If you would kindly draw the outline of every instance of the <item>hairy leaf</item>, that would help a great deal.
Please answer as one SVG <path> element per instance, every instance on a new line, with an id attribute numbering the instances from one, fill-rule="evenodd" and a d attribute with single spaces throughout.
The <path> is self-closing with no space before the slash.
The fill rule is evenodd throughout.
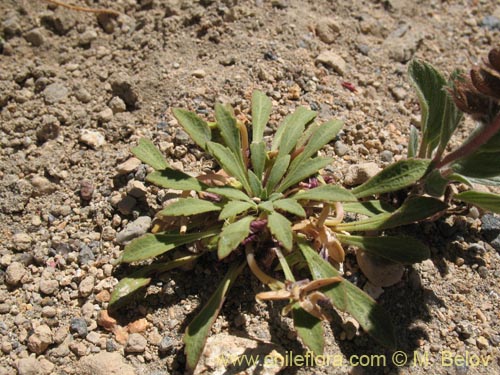
<path id="1" fill-rule="evenodd" d="M 440 170 L 434 170 L 426 176 L 424 188 L 426 193 L 432 196 L 439 197 L 444 195 L 446 188 L 450 181 L 442 177 Z"/>
<path id="2" fill-rule="evenodd" d="M 230 201 L 226 204 L 225 204 L 219 216 L 219 220 L 223 220 L 234 217 L 252 208 L 256 207 L 256 205 L 245 201 Z"/>
<path id="3" fill-rule="evenodd" d="M 267 194 L 271 193 L 283 177 L 288 167 L 290 160 L 290 155 L 285 155 L 281 156 L 278 156 L 274 163 L 268 178 L 266 185 Z"/>
<path id="4" fill-rule="evenodd" d="M 486 152 L 482 153 L 475 153 L 465 158 L 459 160 L 451 166 L 454 171 L 466 177 L 485 179 L 497 178 L 500 174 L 500 162 L 492 162 L 500 160 L 500 152 Z"/>
<path id="5" fill-rule="evenodd" d="M 274 150 L 279 150 L 279 156 L 289 154 L 295 146 L 298 140 L 303 133 L 306 125 L 312 121 L 316 117 L 317 113 L 300 106 L 295 112 L 287 116 L 279 127 L 274 137 L 271 149 Z"/>
<path id="6" fill-rule="evenodd" d="M 213 202 L 197 198 L 181 198 L 176 201 L 171 203 L 164 209 L 159 212 L 160 215 L 167 216 L 187 216 L 199 214 L 208 212 L 217 211 L 221 211 L 221 205 Z"/>
<path id="7" fill-rule="evenodd" d="M 366 332 L 386 347 L 393 348 L 397 345 L 394 330 L 391 320 L 386 311 L 379 306 L 372 298 L 347 280 L 344 280 L 338 283 L 320 289 L 331 301 L 334 306 L 340 310 L 349 313 L 356 319 Z M 299 243 L 299 247 L 307 262 L 313 279 L 319 279 L 340 276 L 339 272 L 328 263 L 322 259 L 314 249 L 313 250 L 306 241 L 302 240 Z"/>
<path id="8" fill-rule="evenodd" d="M 238 161 L 242 161 L 241 148 L 241 143 L 240 132 L 236 120 L 230 112 L 221 104 L 217 103 L 215 107 L 215 114 L 217 122 L 217 126 L 220 130 L 226 146 L 232 151 Z"/>
<path id="9" fill-rule="evenodd" d="M 169 165 L 164 157 L 161 153 L 156 147 L 150 140 L 145 138 L 141 138 L 138 143 L 138 145 L 132 148 L 131 151 L 135 156 L 143 162 L 149 165 L 156 170 L 163 170 L 170 167 Z"/>
<path id="10" fill-rule="evenodd" d="M 349 191 L 339 186 L 335 185 L 324 185 L 312 189 L 306 190 L 295 194 L 290 198 L 297 200 L 310 200 L 324 202 L 328 203 L 341 202 L 353 202 L 357 201 L 356 197 Z"/>
<path id="11" fill-rule="evenodd" d="M 249 196 L 240 190 L 230 187 L 211 187 L 206 189 L 207 192 L 213 193 L 221 196 L 231 200 L 237 200 L 249 202 L 253 201 L 248 197 Z"/>
<path id="12" fill-rule="evenodd" d="M 353 189 L 352 192 L 357 198 L 362 198 L 367 196 L 400 190 L 411 185 L 423 177 L 429 166 L 431 160 L 413 159 L 408 159 L 406 160 L 402 160 L 389 166 L 361 185 Z"/>
<path id="13" fill-rule="evenodd" d="M 386 213 L 394 212 L 395 208 L 389 204 L 381 201 L 375 200 L 371 200 L 364 202 L 354 202 L 344 203 L 343 206 L 344 211 L 354 213 L 365 215 L 371 217 L 379 214 Z"/>
<path id="14" fill-rule="evenodd" d="M 268 215 L 268 226 L 273 236 L 282 244 L 284 248 L 290 251 L 293 245 L 293 239 L 292 224 L 286 217 L 275 211 Z"/>
<path id="15" fill-rule="evenodd" d="M 265 127 L 269 119 L 272 107 L 272 103 L 270 99 L 261 91 L 255 90 L 252 95 L 252 142 L 257 143 L 261 142 L 263 137 Z M 260 175 L 256 172 L 257 176 Z"/>
<path id="16" fill-rule="evenodd" d="M 250 147 L 251 157 L 251 161 L 254 173 L 260 179 L 261 179 L 265 167 L 267 156 L 264 142 L 260 142 L 258 143 L 251 143 Z"/>
<path id="17" fill-rule="evenodd" d="M 252 170 L 248 170 L 247 173 L 248 173 L 249 183 L 253 193 L 255 197 L 258 197 L 263 198 L 263 188 L 261 179 L 258 178 Z"/>
<path id="18" fill-rule="evenodd" d="M 419 241 L 411 237 L 405 236 L 366 237 L 362 236 L 354 236 L 340 234 L 336 234 L 339 241 L 344 244 L 355 246 L 369 253 L 397 263 L 408 264 L 418 263 L 430 257 L 430 252 L 429 248 Z"/>
<path id="19" fill-rule="evenodd" d="M 249 235 L 250 231 L 250 224 L 255 218 L 251 216 L 245 217 L 235 222 L 225 226 L 220 234 L 220 237 L 218 247 L 218 258 L 222 259 L 229 255 L 233 250 L 237 248 L 242 241 Z"/>
<path id="20" fill-rule="evenodd" d="M 324 348 L 324 331 L 320 320 L 307 312 L 296 303 L 293 307 L 292 310 L 293 323 L 298 335 L 309 349 L 313 352 L 315 356 L 322 355 Z"/>
<path id="21" fill-rule="evenodd" d="M 294 185 L 319 172 L 323 168 L 331 163 L 334 159 L 317 157 L 312 159 L 307 159 L 303 161 L 297 166 L 293 172 L 287 173 L 281 184 L 277 187 L 276 192 L 283 192 Z"/>
<path id="22" fill-rule="evenodd" d="M 243 269 L 245 264 L 244 262 L 242 265 L 233 264 L 224 277 L 216 291 L 212 295 L 207 303 L 191 322 L 186 329 L 183 340 L 185 344 L 185 350 L 187 366 L 192 372 L 195 368 L 203 351 L 210 329 L 216 318 L 222 306 L 227 292 Z"/>
<path id="23" fill-rule="evenodd" d="M 481 208 L 485 210 L 500 214 L 500 195 L 492 193 L 480 192 L 471 190 L 469 191 L 463 192 L 455 195 L 454 198 L 462 201 L 468 203 L 472 204 Z"/>
<path id="24" fill-rule="evenodd" d="M 192 177 L 185 173 L 177 170 L 169 169 L 164 169 L 164 170 L 152 172 L 146 177 L 146 181 L 147 181 L 161 187 L 178 190 L 193 190 L 199 192 L 203 190 L 207 186 L 197 179 Z"/>
<path id="25" fill-rule="evenodd" d="M 412 158 L 417 156 L 418 150 L 418 146 L 419 136 L 417 128 L 415 126 L 411 125 L 410 127 L 410 131 L 408 147 L 408 158 Z"/>
<path id="26" fill-rule="evenodd" d="M 220 227 L 201 232 L 181 234 L 177 233 L 167 233 L 147 234 L 133 240 L 126 246 L 122 255 L 120 261 L 124 263 L 129 263 L 149 259 L 157 256 L 183 245 L 205 238 L 213 236 L 220 233 Z"/>
<path id="27" fill-rule="evenodd" d="M 212 136 L 211 134 L 211 130 L 207 123 L 194 113 L 186 110 L 176 108 L 172 111 L 174 116 L 186 132 L 196 144 L 204 150 L 208 149 L 207 148 L 207 142 L 211 141 Z"/>
<path id="28" fill-rule="evenodd" d="M 284 198 L 286 199 L 280 199 L 273 202 L 273 207 L 276 209 L 288 212 L 294 215 L 301 217 L 305 217 L 306 213 L 302 206 L 295 200 L 293 199 Z"/>

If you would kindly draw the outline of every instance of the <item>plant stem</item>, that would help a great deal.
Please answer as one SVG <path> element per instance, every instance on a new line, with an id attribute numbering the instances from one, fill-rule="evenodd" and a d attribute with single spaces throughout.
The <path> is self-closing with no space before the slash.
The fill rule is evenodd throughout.
<path id="1" fill-rule="evenodd" d="M 491 123 L 485 126 L 484 127 L 483 131 L 479 132 L 474 138 L 457 149 L 449 154 L 435 165 L 434 169 L 439 169 L 457 160 L 465 157 L 470 155 L 492 138 L 494 135 L 500 131 L 500 114 L 498 114 Z"/>
<path id="2" fill-rule="evenodd" d="M 282 282 L 268 275 L 260 269 L 255 259 L 253 249 L 251 245 L 247 245 L 245 248 L 246 256 L 249 267 L 254 275 L 264 284 L 268 285 L 271 289 L 276 290 L 281 289 L 285 286 Z"/>

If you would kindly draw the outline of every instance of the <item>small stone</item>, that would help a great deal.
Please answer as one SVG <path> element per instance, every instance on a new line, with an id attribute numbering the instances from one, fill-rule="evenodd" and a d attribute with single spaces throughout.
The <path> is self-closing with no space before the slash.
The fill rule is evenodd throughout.
<path id="1" fill-rule="evenodd" d="M 118 96 L 123 100 L 127 107 L 131 109 L 135 109 L 138 105 L 138 94 L 135 89 L 133 81 L 131 77 L 124 73 L 116 73 L 111 77 L 110 82 L 114 96 Z"/>
<path id="2" fill-rule="evenodd" d="M 40 365 L 38 361 L 35 357 L 26 357 L 28 358 L 23 358 L 18 361 L 17 366 L 17 374 L 20 375 L 39 375 L 40 373 Z"/>
<path id="3" fill-rule="evenodd" d="M 479 336 L 476 340 L 476 344 L 479 349 L 487 349 L 489 346 L 489 340 L 482 336 Z"/>
<path id="4" fill-rule="evenodd" d="M 160 353 L 165 353 L 169 351 L 173 348 L 175 343 L 173 339 L 169 336 L 164 336 L 158 345 L 158 349 Z"/>
<path id="5" fill-rule="evenodd" d="M 115 327 L 117 323 L 116 319 L 112 318 L 109 314 L 107 310 L 101 310 L 98 315 L 97 320 L 97 324 L 105 329 L 109 331 L 112 331 Z"/>
<path id="6" fill-rule="evenodd" d="M 88 103 L 92 100 L 92 96 L 89 91 L 82 87 L 81 87 L 77 89 L 75 93 L 75 97 L 78 98 L 76 99 L 83 103 Z"/>
<path id="7" fill-rule="evenodd" d="M 480 266 L 477 270 L 481 278 L 486 279 L 488 276 L 488 269 L 484 266 Z"/>
<path id="8" fill-rule="evenodd" d="M 94 253 L 93 252 L 91 248 L 85 244 L 82 244 L 78 255 L 78 261 L 80 265 L 84 265 L 92 263 L 95 259 Z"/>
<path id="9" fill-rule="evenodd" d="M 122 244 L 146 233 L 151 225 L 151 218 L 147 216 L 142 216 L 127 225 L 122 231 L 117 234 L 116 241 L 120 244 Z"/>
<path id="10" fill-rule="evenodd" d="M 388 150 L 385 150 L 380 153 L 380 158 L 382 162 L 391 163 L 393 160 L 393 154 L 392 152 Z"/>
<path id="11" fill-rule="evenodd" d="M 497 237 L 500 233 L 500 216 L 493 214 L 485 214 L 481 219 L 481 232 L 484 237 L 489 241 Z"/>
<path id="12" fill-rule="evenodd" d="M 40 292 L 46 295 L 51 295 L 55 294 L 58 290 L 59 288 L 59 284 L 57 280 L 53 279 L 48 279 L 42 278 L 39 284 L 39 288 Z"/>
<path id="13" fill-rule="evenodd" d="M 114 114 L 121 113 L 126 111 L 126 105 L 124 101 L 119 97 L 118 96 L 114 96 L 110 101 L 108 104 L 109 108 L 111 108 L 111 109 Z"/>
<path id="14" fill-rule="evenodd" d="M 147 341 L 145 337 L 138 333 L 133 333 L 129 335 L 126 346 L 125 347 L 125 352 L 128 353 L 143 353 L 145 350 L 147 345 Z"/>
<path id="15" fill-rule="evenodd" d="M 32 240 L 31 236 L 24 232 L 18 232 L 13 235 L 12 239 L 15 249 L 15 250 L 20 251 L 28 250 L 31 246 Z"/>
<path id="16" fill-rule="evenodd" d="M 46 104 L 54 104 L 63 100 L 68 96 L 69 92 L 68 88 L 64 84 L 60 83 L 52 83 L 45 88 L 42 93 Z"/>
<path id="17" fill-rule="evenodd" d="M 91 181 L 87 180 L 82 180 L 80 183 L 80 195 L 83 201 L 90 201 L 92 198 L 94 191 L 94 186 Z"/>
<path id="18" fill-rule="evenodd" d="M 316 33 L 320 40 L 326 43 L 330 44 L 334 42 L 338 39 L 341 28 L 337 21 L 331 18 L 321 18 L 316 26 Z"/>
<path id="19" fill-rule="evenodd" d="M 94 331 L 91 332 L 86 335 L 86 340 L 91 343 L 95 345 L 97 345 L 99 342 L 101 337 L 99 333 Z"/>
<path id="20" fill-rule="evenodd" d="M 142 318 L 128 324 L 127 326 L 129 333 L 140 333 L 145 331 L 149 325 L 147 319 L 143 318 Z"/>
<path id="21" fill-rule="evenodd" d="M 480 26 L 481 26 L 490 30 L 494 30 L 496 29 L 500 30 L 500 18 L 497 17 L 493 15 L 486 15 L 480 22 Z"/>
<path id="22" fill-rule="evenodd" d="M 331 68 L 340 75 L 342 76 L 346 73 L 347 69 L 347 64 L 343 58 L 339 55 L 333 51 L 323 51 L 317 56 L 315 61 L 318 63 L 322 63 L 326 66 Z"/>
<path id="23" fill-rule="evenodd" d="M 102 303 L 105 302 L 109 302 L 110 298 L 111 298 L 111 294 L 107 290 L 103 290 L 97 294 L 95 298 L 96 298 L 97 301 Z"/>
<path id="24" fill-rule="evenodd" d="M 343 156 L 348 153 L 349 149 L 349 147 L 342 142 L 340 141 L 336 141 L 334 145 L 334 151 L 337 156 Z"/>
<path id="25" fill-rule="evenodd" d="M 48 360 L 44 358 L 40 358 L 38 362 L 39 362 L 39 370 L 41 374 L 52 374 L 54 373 L 53 370 L 55 366 L 55 365 Z"/>
<path id="26" fill-rule="evenodd" d="M 45 325 L 41 325 L 36 327 L 33 334 L 28 338 L 28 347 L 30 351 L 36 354 L 42 354 L 53 342 L 53 335 L 51 330 L 49 326 Z"/>
<path id="27" fill-rule="evenodd" d="M 15 17 L 10 17 L 3 21 L 2 24 L 3 33 L 5 37 L 11 37 L 22 34 L 21 33 L 21 27 L 17 18 Z"/>
<path id="28" fill-rule="evenodd" d="M 403 100 L 405 99 L 407 95 L 407 91 L 403 88 L 399 86 L 397 86 L 390 89 L 390 90 L 395 99 L 396 99 L 399 101 Z"/>
<path id="29" fill-rule="evenodd" d="M 113 112 L 111 108 L 107 107 L 105 109 L 100 112 L 99 112 L 97 116 L 100 123 L 106 123 L 112 120 L 113 116 Z"/>
<path id="30" fill-rule="evenodd" d="M 358 185 L 364 183 L 369 179 L 374 176 L 381 170 L 376 163 L 372 162 L 368 162 L 370 163 L 365 163 L 354 165 L 349 166 L 347 173 L 345 174 L 344 181 L 345 185 L 350 186 Z"/>
<path id="31" fill-rule="evenodd" d="M 81 318 L 72 318 L 70 322 L 70 332 L 75 333 L 79 336 L 79 337 L 84 338 L 87 336 L 88 332 L 88 328 L 85 319 Z"/>
<path id="32" fill-rule="evenodd" d="M 80 134 L 79 141 L 95 149 L 96 149 L 106 144 L 105 136 L 103 135 L 99 132 L 86 129 L 82 129 Z"/>
<path id="33" fill-rule="evenodd" d="M 119 175 L 128 174 L 132 172 L 138 168 L 141 164 L 141 161 L 137 158 L 133 157 L 131 158 L 130 158 L 126 161 L 122 163 L 117 166 L 117 172 Z"/>
<path id="34" fill-rule="evenodd" d="M 20 283 L 23 278 L 27 273 L 27 271 L 23 264 L 19 262 L 12 262 L 7 268 L 5 274 L 5 281 L 8 285 L 12 286 L 16 286 Z"/>
<path id="35" fill-rule="evenodd" d="M 55 189 L 55 188 L 51 182 L 46 178 L 41 176 L 36 175 L 31 179 L 31 183 L 33 187 L 34 191 L 34 195 L 39 196 L 40 196 L 52 193 Z"/>
<path id="36" fill-rule="evenodd" d="M 192 75 L 197 78 L 204 78 L 206 76 L 206 72 L 202 69 L 197 69 L 192 72 Z"/>
<path id="37" fill-rule="evenodd" d="M 117 207 L 120 212 L 124 215 L 128 215 L 132 213 L 132 211 L 136 205 L 137 201 L 136 199 L 128 195 L 119 201 Z"/>
<path id="38" fill-rule="evenodd" d="M 346 333 L 346 338 L 347 340 L 351 340 L 355 337 L 357 332 L 358 332 L 360 326 L 358 322 L 353 318 L 351 317 L 347 317 L 343 325 L 344 332 Z"/>
<path id="39" fill-rule="evenodd" d="M 110 226 L 105 226 L 102 230 L 102 240 L 107 241 L 113 241 L 116 236 L 116 230 L 114 229 Z"/>
<path id="40" fill-rule="evenodd" d="M 81 375 L 135 375 L 136 373 L 133 367 L 125 362 L 123 355 L 117 352 L 110 353 L 106 352 L 101 352 L 101 353 L 85 357 L 80 360 L 77 373 Z"/>
<path id="41" fill-rule="evenodd" d="M 37 141 L 42 143 L 51 140 L 55 139 L 58 137 L 60 130 L 60 125 L 58 120 L 55 116 L 49 115 L 43 115 L 41 121 L 42 125 L 36 132 Z"/>
<path id="42" fill-rule="evenodd" d="M 79 292 L 80 296 L 84 297 L 88 297 L 92 292 L 94 287 L 95 281 L 95 280 L 94 276 L 90 275 L 89 275 L 82 280 L 79 285 Z"/>
<path id="43" fill-rule="evenodd" d="M 135 180 L 131 180 L 127 185 L 127 189 L 126 190 L 129 195 L 135 198 L 140 199 L 146 196 L 147 190 L 147 189 L 144 184 L 140 181 Z"/>
<path id="44" fill-rule="evenodd" d="M 45 39 L 45 38 L 42 32 L 42 28 L 36 28 L 31 30 L 24 35 L 24 37 L 31 45 L 36 47 L 40 46 L 44 43 Z"/>
<path id="45" fill-rule="evenodd" d="M 53 306 L 44 306 L 42 310 L 42 315 L 43 317 L 52 318 L 56 316 L 57 315 L 57 311 L 55 307 Z"/>
<path id="46" fill-rule="evenodd" d="M 82 357 L 86 355 L 87 353 L 87 346 L 82 342 L 76 341 L 72 341 L 69 345 L 69 349 L 76 355 L 79 357 Z"/>
<path id="47" fill-rule="evenodd" d="M 81 34 L 78 39 L 78 45 L 84 47 L 89 47 L 92 41 L 93 41 L 97 38 L 97 34 L 95 30 L 91 29 L 88 29 Z"/>

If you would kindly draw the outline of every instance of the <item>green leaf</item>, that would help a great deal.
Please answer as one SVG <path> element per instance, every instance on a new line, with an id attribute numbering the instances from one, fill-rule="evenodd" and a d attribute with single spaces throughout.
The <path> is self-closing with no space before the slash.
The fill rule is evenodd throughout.
<path id="1" fill-rule="evenodd" d="M 308 177 L 317 173 L 323 168 L 333 162 L 333 159 L 329 158 L 316 157 L 312 159 L 307 159 L 301 162 L 295 169 L 295 171 L 287 173 L 284 179 L 275 191 L 282 192 L 300 182 L 304 180 Z"/>
<path id="2" fill-rule="evenodd" d="M 339 186 L 335 185 L 324 185 L 315 188 L 299 192 L 293 195 L 291 198 L 297 200 L 310 200 L 324 202 L 328 203 L 341 202 L 353 202 L 357 201 L 356 197 L 349 191 Z"/>
<path id="3" fill-rule="evenodd" d="M 251 216 L 245 217 L 235 222 L 225 226 L 220 234 L 220 237 L 218 247 L 218 258 L 222 259 L 229 255 L 233 250 L 237 248 L 242 241 L 249 235 L 250 231 L 250 224 L 255 218 Z"/>
<path id="4" fill-rule="evenodd" d="M 280 199 L 273 202 L 273 207 L 276 209 L 288 212 L 294 215 L 301 217 L 306 217 L 306 213 L 302 206 L 296 201 L 296 200 L 288 198 L 284 198 L 286 199 Z"/>
<path id="5" fill-rule="evenodd" d="M 221 196 L 230 200 L 237 200 L 249 202 L 252 202 L 251 198 L 248 197 L 248 195 L 241 191 L 237 189 L 230 187 L 211 187 L 206 189 L 207 192 L 213 193 Z"/>
<path id="6" fill-rule="evenodd" d="M 267 156 L 264 142 L 260 142 L 258 143 L 251 143 L 250 147 L 252 167 L 255 174 L 259 179 L 262 179 L 262 175 L 265 167 Z"/>
<path id="7" fill-rule="evenodd" d="M 215 114 L 217 122 L 217 125 L 221 132 L 221 134 L 227 147 L 232 151 L 238 161 L 238 162 L 242 162 L 241 145 L 241 137 L 239 128 L 238 128 L 236 120 L 230 112 L 221 104 L 217 103 L 215 107 Z"/>
<path id="8" fill-rule="evenodd" d="M 272 107 L 272 103 L 270 99 L 261 91 L 255 90 L 252 95 L 252 142 L 257 143 L 261 142 L 263 137 L 265 127 L 269 119 Z M 260 175 L 256 172 L 257 176 Z"/>
<path id="9" fill-rule="evenodd" d="M 396 340 L 393 326 L 391 320 L 386 311 L 379 306 L 372 298 L 347 280 L 344 280 L 340 282 L 321 289 L 325 295 L 329 298 L 334 306 L 340 310 L 351 314 L 359 323 L 363 329 L 375 339 L 385 346 L 391 348 L 396 348 Z M 340 276 L 339 272 L 328 263 L 324 261 L 310 245 L 304 240 L 298 242 L 301 251 L 308 264 L 313 279 L 319 279 Z"/>
<path id="10" fill-rule="evenodd" d="M 170 167 L 169 165 L 164 157 L 161 153 L 156 147 L 150 140 L 142 137 L 139 141 L 137 146 L 132 148 L 131 151 L 135 156 L 143 162 L 149 165 L 156 170 L 163 170 Z"/>
<path id="11" fill-rule="evenodd" d="M 178 121 L 185 131 L 187 132 L 194 142 L 204 150 L 206 150 L 207 142 L 211 141 L 212 136 L 211 134 L 211 130 L 207 123 L 194 113 L 186 110 L 176 108 L 172 111 L 174 116 Z"/>
<path id="12" fill-rule="evenodd" d="M 370 218 L 356 222 L 342 223 L 335 226 L 336 230 L 349 232 L 358 231 L 367 231 L 388 229 L 420 221 L 428 218 L 436 214 L 445 210 L 448 206 L 444 203 L 436 198 L 416 196 L 407 199 L 399 209 L 392 213 L 385 213 L 370 217 Z"/>
<path id="13" fill-rule="evenodd" d="M 434 170 L 426 176 L 424 187 L 426 193 L 432 196 L 439 197 L 444 195 L 446 188 L 449 184 L 449 180 L 442 177 L 440 170 Z"/>
<path id="14" fill-rule="evenodd" d="M 183 340 L 185 344 L 185 350 L 187 366 L 192 372 L 195 368 L 203 351 L 211 327 L 217 317 L 225 298 L 227 292 L 243 269 L 245 264 L 244 262 L 242 265 L 233 264 L 224 277 L 216 291 L 212 295 L 207 303 L 187 327 L 185 333 Z"/>
<path id="15" fill-rule="evenodd" d="M 468 184 L 474 183 L 479 184 L 490 186 L 500 186 L 500 176 L 495 176 L 487 178 L 478 178 L 468 177 L 466 178 L 462 175 L 463 179 L 466 179 Z M 452 175 L 457 177 L 457 174 Z"/>
<path id="16" fill-rule="evenodd" d="M 500 162 L 492 162 L 500 160 L 500 152 L 494 153 L 475 153 L 463 159 L 458 160 L 452 167 L 454 171 L 466 177 L 485 179 L 497 178 L 500 174 Z"/>
<path id="17" fill-rule="evenodd" d="M 268 223 L 267 225 L 271 232 L 274 237 L 280 242 L 281 242 L 284 248 L 290 251 L 293 245 L 293 239 L 292 224 L 286 217 L 275 211 L 268 215 Z"/>
<path id="18" fill-rule="evenodd" d="M 133 240 L 126 246 L 122 255 L 120 261 L 124 263 L 128 263 L 145 260 L 155 257 L 178 247 L 198 240 L 216 235 L 220 233 L 220 228 L 218 227 L 202 232 L 181 234 L 177 233 L 167 233 L 147 234 Z"/>
<path id="19" fill-rule="evenodd" d="M 365 215 L 371 217 L 379 214 L 386 213 L 394 212 L 395 208 L 388 203 L 377 200 L 369 200 L 371 201 L 361 202 L 344 203 L 343 206 L 344 211 L 354 213 Z"/>
<path id="20" fill-rule="evenodd" d="M 247 192 L 252 192 L 247 178 L 246 169 L 243 164 L 243 162 L 239 161 L 236 156 L 232 153 L 230 149 L 220 144 L 213 142 L 208 142 L 207 144 L 210 154 L 214 156 L 219 164 L 230 176 L 234 177 L 242 184 L 244 188 Z"/>
<path id="21" fill-rule="evenodd" d="M 402 160 L 389 166 L 361 185 L 353 189 L 352 192 L 357 198 L 362 198 L 367 196 L 400 190 L 413 184 L 424 176 L 430 163 L 430 160 L 414 159 L 408 159 L 406 160 Z"/>
<path id="22" fill-rule="evenodd" d="M 271 193 L 283 177 L 288 167 L 290 160 L 290 155 L 284 155 L 282 156 L 278 156 L 275 161 L 270 173 L 266 185 L 266 192 Z"/>
<path id="23" fill-rule="evenodd" d="M 417 156 L 418 150 L 418 146 L 419 136 L 417 128 L 415 126 L 411 125 L 410 127 L 410 131 L 408 149 L 408 158 L 412 158 Z"/>
<path id="24" fill-rule="evenodd" d="M 454 195 L 454 198 L 462 201 L 468 203 L 472 204 L 481 208 L 485 210 L 500 214 L 500 195 L 492 193 L 480 192 L 471 190 Z"/>
<path id="25" fill-rule="evenodd" d="M 164 209 L 159 212 L 160 215 L 167 216 L 187 216 L 199 214 L 208 212 L 217 211 L 221 211 L 221 206 L 213 202 L 197 198 L 180 198 L 176 201 L 171 203 Z"/>
<path id="26" fill-rule="evenodd" d="M 165 169 L 161 171 L 156 171 L 151 173 L 146 177 L 146 181 L 147 181 L 161 187 L 166 188 L 178 190 L 193 190 L 199 192 L 203 190 L 207 186 L 195 178 L 183 172 L 171 169 Z"/>
<path id="27" fill-rule="evenodd" d="M 322 355 L 324 350 L 324 332 L 321 321 L 301 308 L 297 302 L 293 307 L 292 310 L 293 323 L 298 335 L 306 346 L 313 352 L 315 356 Z"/>
<path id="28" fill-rule="evenodd" d="M 274 209 L 273 202 L 269 200 L 268 201 L 264 201 L 258 204 L 258 208 L 268 213 L 270 213 L 274 212 Z"/>
<path id="29" fill-rule="evenodd" d="M 234 217 L 252 208 L 256 208 L 256 205 L 248 202 L 242 201 L 229 201 L 224 207 L 221 212 L 219 216 L 219 220 L 223 220 Z"/>
<path id="30" fill-rule="evenodd" d="M 262 184 L 261 179 L 258 178 L 252 170 L 248 170 L 247 173 L 248 173 L 249 183 L 253 193 L 254 193 L 254 196 L 262 198 L 263 192 L 263 188 Z"/>
<path id="31" fill-rule="evenodd" d="M 312 121 L 316 117 L 317 113 L 300 106 L 293 114 L 286 116 L 283 122 L 279 127 L 274 137 L 271 150 L 279 150 L 279 156 L 289 154 L 294 148 L 298 140 L 303 133 L 306 125 Z"/>
<path id="32" fill-rule="evenodd" d="M 337 233 L 336 236 L 341 243 L 349 245 L 356 246 L 370 254 L 378 256 L 397 263 L 408 264 L 418 263 L 430 257 L 430 252 L 429 248 L 419 241 L 411 237 L 405 236 L 395 236 L 373 237 L 355 236 L 345 235 Z"/>
<path id="33" fill-rule="evenodd" d="M 450 129 L 453 126 L 443 121 L 451 121 L 452 116 L 448 116 L 446 111 L 450 111 L 451 107 L 447 107 L 447 103 L 450 99 L 445 90 L 447 84 L 445 78 L 435 69 L 430 65 L 422 61 L 414 60 L 409 63 L 409 77 L 417 92 L 418 97 L 422 113 L 421 119 L 422 139 L 422 147 L 419 156 L 430 158 L 434 149 L 440 144 L 440 137 L 443 127 Z"/>
<path id="34" fill-rule="evenodd" d="M 303 152 L 298 155 L 292 162 L 290 166 L 291 173 L 298 164 L 299 166 L 301 162 L 315 155 L 318 151 L 335 138 L 342 127 L 343 126 L 343 122 L 339 120 L 331 120 L 324 124 L 314 131 L 309 140 L 304 148 Z"/>

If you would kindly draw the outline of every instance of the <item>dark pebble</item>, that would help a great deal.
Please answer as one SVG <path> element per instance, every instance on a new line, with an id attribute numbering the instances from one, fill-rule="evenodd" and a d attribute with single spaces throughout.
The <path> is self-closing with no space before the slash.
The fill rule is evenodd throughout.
<path id="1" fill-rule="evenodd" d="M 107 339 L 106 342 L 106 351 L 109 352 L 113 352 L 117 350 L 116 342 L 112 339 Z"/>
<path id="2" fill-rule="evenodd" d="M 474 253 L 474 255 L 480 255 L 480 256 L 485 254 L 486 250 L 482 245 L 478 244 L 472 244 L 468 247 L 468 251 L 472 253 Z"/>
<path id="3" fill-rule="evenodd" d="M 500 235 L 498 235 L 495 239 L 490 242 L 491 246 L 496 250 L 499 252 L 500 252 Z"/>
<path id="4" fill-rule="evenodd" d="M 481 232 L 484 237 L 489 241 L 495 239 L 500 233 L 500 219 L 497 215 L 491 214 L 485 214 L 481 219 Z"/>
<path id="5" fill-rule="evenodd" d="M 485 266 L 481 266 L 478 268 L 478 272 L 480 276 L 480 277 L 484 279 L 488 277 L 488 270 Z"/>
<path id="6" fill-rule="evenodd" d="M 86 337 L 88 332 L 88 328 L 86 323 L 84 319 L 80 318 L 72 318 L 70 322 L 70 331 L 77 334 L 79 337 L 84 338 Z"/>
<path id="7" fill-rule="evenodd" d="M 168 336 L 164 336 L 158 346 L 158 349 L 160 353 L 164 353 L 168 351 L 173 348 L 174 344 L 174 340 L 172 340 L 172 338 Z"/>
<path id="8" fill-rule="evenodd" d="M 81 244 L 80 251 L 78 257 L 78 261 L 80 265 L 85 265 L 90 263 L 94 261 L 95 259 L 94 253 L 92 251 L 90 247 L 85 244 Z"/>
<path id="9" fill-rule="evenodd" d="M 480 23 L 481 26 L 486 28 L 490 30 L 499 29 L 500 29 L 500 19 L 494 16 L 490 15 L 488 15 L 483 18 Z"/>

